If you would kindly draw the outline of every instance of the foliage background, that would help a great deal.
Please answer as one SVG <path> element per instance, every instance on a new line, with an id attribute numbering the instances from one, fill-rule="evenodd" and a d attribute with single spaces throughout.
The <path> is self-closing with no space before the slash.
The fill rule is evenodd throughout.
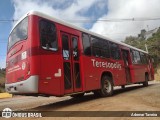
<path id="1" fill-rule="evenodd" d="M 147 46 L 149 54 L 154 60 L 154 64 L 153 62 L 155 73 L 155 78 L 156 80 L 160 80 L 160 61 L 159 63 L 160 59 L 160 28 L 158 28 L 157 32 L 153 33 L 151 37 L 148 38 L 147 39 L 145 34 L 147 32 L 144 30 L 142 30 L 140 34 L 137 36 L 139 37 L 131 36 L 126 37 L 126 38 L 123 42 L 130 45 L 146 51 L 146 47 L 144 46 Z"/>

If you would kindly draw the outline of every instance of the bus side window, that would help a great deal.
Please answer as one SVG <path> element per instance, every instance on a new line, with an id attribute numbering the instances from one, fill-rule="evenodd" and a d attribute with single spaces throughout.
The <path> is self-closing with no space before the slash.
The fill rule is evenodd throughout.
<path id="1" fill-rule="evenodd" d="M 69 60 L 70 55 L 69 48 L 69 39 L 67 35 L 62 35 L 62 43 L 63 51 L 62 49 L 63 53 L 63 57 L 65 60 Z"/>
<path id="2" fill-rule="evenodd" d="M 78 46 L 78 39 L 76 37 L 72 37 L 72 41 L 73 53 L 74 60 L 79 60 Z"/>
<path id="3" fill-rule="evenodd" d="M 131 50 L 131 57 L 133 65 L 135 62 L 136 64 L 134 57 L 134 53 L 132 49 Z"/>
<path id="4" fill-rule="evenodd" d="M 109 50 L 109 48 L 108 41 L 97 37 L 91 36 L 92 50 L 92 55 L 97 57 L 108 58 L 110 57 Z"/>
<path id="5" fill-rule="evenodd" d="M 109 46 L 109 42 L 105 40 L 104 42 L 103 40 L 102 48 L 103 48 L 101 52 L 103 55 L 102 56 L 106 58 L 110 58 L 110 53 Z"/>
<path id="6" fill-rule="evenodd" d="M 132 63 L 135 64 L 141 64 L 142 63 L 141 59 L 140 54 L 139 52 L 135 50 L 131 50 L 132 54 Z"/>
<path id="7" fill-rule="evenodd" d="M 101 57 L 101 51 L 100 47 L 101 43 L 100 39 L 99 39 L 95 37 L 91 36 L 91 41 L 92 47 L 91 52 L 92 50 L 92 55 L 96 57 Z"/>
<path id="8" fill-rule="evenodd" d="M 144 53 L 140 52 L 141 60 L 142 64 L 148 64 L 147 57 Z"/>
<path id="9" fill-rule="evenodd" d="M 83 33 L 82 36 L 83 44 L 84 54 L 90 56 L 91 54 L 91 46 L 89 36 L 88 34 Z"/>
<path id="10" fill-rule="evenodd" d="M 55 50 L 53 51 L 57 50 L 57 42 L 56 29 L 55 24 L 51 22 L 45 20 L 41 20 L 40 23 L 40 39 L 42 48 L 44 49 L 51 50 Z"/>
<path id="11" fill-rule="evenodd" d="M 110 51 L 111 53 L 110 54 L 113 59 L 118 59 L 116 60 L 121 59 L 119 47 L 117 44 L 110 42 Z"/>

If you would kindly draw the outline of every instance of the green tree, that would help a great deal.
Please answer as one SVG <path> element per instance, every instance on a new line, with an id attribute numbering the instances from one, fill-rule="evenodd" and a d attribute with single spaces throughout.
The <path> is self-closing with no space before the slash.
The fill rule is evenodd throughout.
<path id="1" fill-rule="evenodd" d="M 156 69 L 158 65 L 159 67 L 160 63 L 159 60 L 160 62 L 160 28 L 159 28 L 156 33 L 153 34 L 152 37 L 151 37 L 146 40 L 144 34 L 145 30 L 141 30 L 144 32 L 140 32 L 142 33 L 137 36 L 139 37 L 135 37 L 131 36 L 127 37 L 126 38 L 123 42 L 130 45 L 143 50 L 146 50 L 145 45 L 146 44 L 148 48 L 149 55 L 153 58 L 154 58 L 154 66 Z"/>

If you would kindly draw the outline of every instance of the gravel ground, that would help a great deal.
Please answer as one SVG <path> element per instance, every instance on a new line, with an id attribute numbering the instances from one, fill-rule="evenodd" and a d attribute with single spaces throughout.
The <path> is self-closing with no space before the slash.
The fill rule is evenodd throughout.
<path id="1" fill-rule="evenodd" d="M 75 99 L 68 96 L 66 97 L 36 97 L 16 96 L 12 98 L 5 99 L 1 99 L 0 102 L 0 110 L 2 110 L 7 107 L 11 108 L 13 110 L 20 110 L 41 111 L 160 111 L 160 82 L 150 81 L 148 87 L 142 87 L 142 85 L 136 85 L 128 86 L 124 89 L 121 89 L 118 87 L 115 88 L 114 94 L 112 97 L 100 98 L 96 97 L 92 94 L 87 94 L 83 97 L 79 99 Z M 154 117 L 151 118 L 147 117 L 135 117 L 130 118 L 124 117 L 120 118 L 116 117 L 112 118 L 113 117 L 109 117 L 109 119 L 121 120 L 126 119 L 124 120 L 133 119 L 137 119 L 137 118 L 141 120 L 153 119 L 157 120 L 160 118 Z M 77 118 L 73 117 L 62 117 L 64 118 L 58 117 L 53 118 L 56 119 L 83 119 L 80 117 Z M 108 116 L 107 118 L 101 117 L 85 117 L 85 119 L 100 119 L 98 120 L 104 119 L 108 119 Z M 42 119 L 54 119 L 52 118 L 46 117 L 48 118 L 41 118 Z M 38 120 L 39 118 L 35 118 Z M 31 119 L 33 118 L 28 118 Z"/>

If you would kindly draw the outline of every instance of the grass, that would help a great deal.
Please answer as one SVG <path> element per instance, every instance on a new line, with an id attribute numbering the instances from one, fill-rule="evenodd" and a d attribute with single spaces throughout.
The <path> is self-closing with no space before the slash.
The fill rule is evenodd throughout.
<path id="1" fill-rule="evenodd" d="M 155 80 L 160 81 L 160 69 L 157 69 L 157 72 L 155 74 Z"/>
<path id="2" fill-rule="evenodd" d="M 158 65 L 157 66 L 155 70 L 155 79 L 156 81 L 160 81 L 160 64 Z"/>
<path id="3" fill-rule="evenodd" d="M 4 85 L 5 83 L 5 71 L 0 71 L 0 93 L 5 92 L 5 88 L 4 90 L 5 87 Z"/>
<path id="4" fill-rule="evenodd" d="M 5 82 L 5 77 L 0 77 L 0 85 L 3 85 Z"/>
<path id="5" fill-rule="evenodd" d="M 4 93 L 5 91 L 5 89 L 1 87 L 0 88 L 0 93 Z"/>

